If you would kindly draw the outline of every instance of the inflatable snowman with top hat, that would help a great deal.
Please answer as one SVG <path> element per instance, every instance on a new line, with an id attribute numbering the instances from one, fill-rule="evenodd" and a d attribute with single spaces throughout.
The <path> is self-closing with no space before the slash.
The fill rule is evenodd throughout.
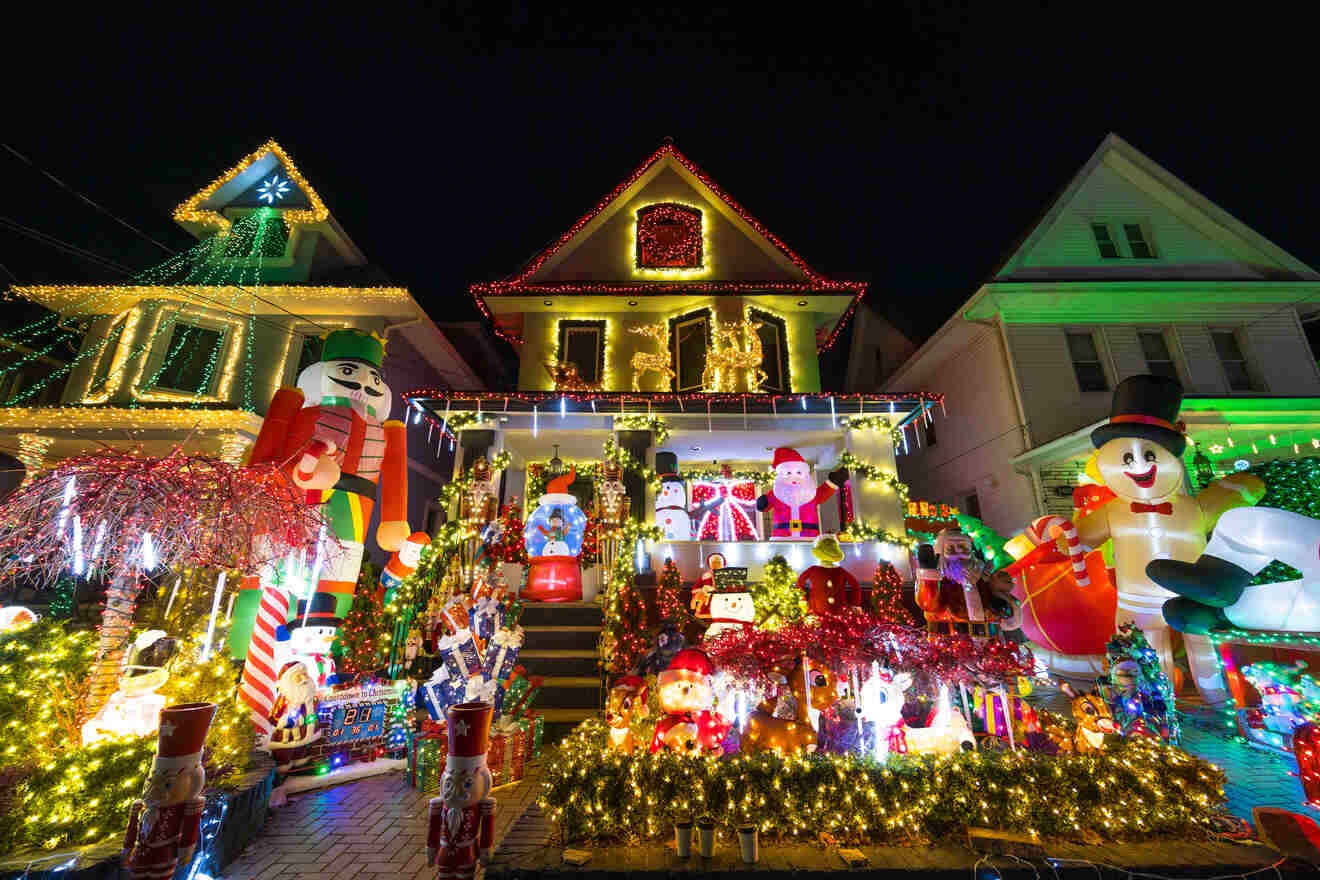
<path id="1" fill-rule="evenodd" d="M 655 501 L 655 525 L 660 528 L 666 541 L 687 540 L 692 539 L 692 522 L 688 507 L 686 483 L 678 473 L 677 467 L 678 463 L 676 453 L 662 451 L 656 453 L 656 469 L 660 482 Z"/>

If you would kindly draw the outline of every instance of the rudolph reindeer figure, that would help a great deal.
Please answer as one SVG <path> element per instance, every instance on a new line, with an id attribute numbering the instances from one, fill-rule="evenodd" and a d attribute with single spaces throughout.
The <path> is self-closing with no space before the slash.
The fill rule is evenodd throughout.
<path id="1" fill-rule="evenodd" d="M 547 360 L 544 365 L 554 384 L 554 391 L 582 392 L 602 391 L 600 382 L 590 383 L 580 377 L 577 364 L 570 362 Z"/>
<path id="2" fill-rule="evenodd" d="M 648 371 L 655 371 L 661 374 L 662 385 L 674 379 L 676 374 L 670 367 L 670 354 L 665 350 L 669 331 L 666 323 L 662 322 L 627 328 L 630 333 L 652 337 L 662 350 L 658 353 L 635 352 L 630 361 L 633 372 L 632 389 L 636 392 L 641 392 L 640 381 Z"/>
<path id="3" fill-rule="evenodd" d="M 762 367 L 763 351 L 760 337 L 757 331 L 763 324 L 745 319 L 741 321 L 718 325 L 713 338 L 713 346 L 708 355 L 703 375 L 703 386 L 707 392 L 736 392 L 737 388 L 738 370 L 747 370 L 748 391 L 757 392 L 767 377 Z"/>
<path id="4" fill-rule="evenodd" d="M 1063 753 L 1086 753 L 1104 749 L 1105 735 L 1117 733 L 1117 729 L 1108 706 L 1102 698 L 1094 692 L 1081 693 L 1065 682 L 1060 689 L 1071 699 L 1071 707 L 1077 726 L 1074 734 L 1061 727 L 1051 725 L 1046 728 L 1045 733 Z"/>
<path id="5" fill-rule="evenodd" d="M 765 700 L 749 715 L 747 731 L 743 740 L 743 748 L 749 751 L 779 751 L 785 753 L 814 749 L 818 741 L 817 733 L 810 719 L 802 658 L 785 662 L 775 665 L 780 675 L 788 672 L 788 685 L 794 704 L 794 716 L 790 718 L 775 717 L 775 699 Z M 835 700 L 835 678 L 828 669 L 813 662 L 810 671 L 810 707 L 822 711 L 828 709 Z"/>

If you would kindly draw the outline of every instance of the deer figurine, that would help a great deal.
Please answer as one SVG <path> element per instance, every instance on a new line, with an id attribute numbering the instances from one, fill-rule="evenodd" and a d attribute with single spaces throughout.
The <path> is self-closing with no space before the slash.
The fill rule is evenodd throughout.
<path id="1" fill-rule="evenodd" d="M 675 373 L 670 367 L 670 354 L 665 350 L 669 331 L 664 321 L 627 328 L 630 333 L 652 337 L 662 351 L 653 354 L 639 351 L 634 353 L 630 361 L 633 372 L 632 389 L 636 392 L 641 392 L 640 381 L 648 371 L 655 371 L 661 374 L 662 386 L 675 379 Z"/>
<path id="2" fill-rule="evenodd" d="M 1080 693 L 1065 681 L 1060 688 L 1070 698 L 1072 712 L 1077 725 L 1075 732 L 1071 732 L 1061 727 L 1051 725 L 1044 730 L 1061 753 L 1074 753 L 1083 754 L 1103 749 L 1105 735 L 1116 733 L 1117 729 L 1108 706 L 1102 698 L 1094 692 Z"/>
<path id="3" fill-rule="evenodd" d="M 713 346 L 708 356 L 703 375 L 703 387 L 708 392 L 734 392 L 738 390 L 737 386 L 738 370 L 748 370 L 748 391 L 757 392 L 767 377 L 762 367 L 763 351 L 760 337 L 757 331 L 761 323 L 745 319 L 741 321 L 718 325 L 713 338 Z"/>
<path id="4" fill-rule="evenodd" d="M 611 748 L 617 752 L 630 753 L 636 750 L 638 745 L 631 730 L 632 722 L 646 714 L 648 687 L 646 683 L 641 677 L 634 675 L 624 675 L 616 680 L 609 693 L 606 720 L 609 727 Z"/>
<path id="5" fill-rule="evenodd" d="M 763 702 L 750 715 L 742 747 L 748 751 L 777 751 L 785 753 L 815 749 L 818 737 L 809 715 L 807 691 L 802 658 L 796 658 L 789 670 L 787 661 L 775 667 L 780 676 L 787 672 L 787 683 L 794 702 L 795 713 L 793 718 L 775 718 L 775 699 L 771 698 Z M 827 710 L 835 700 L 836 683 L 833 674 L 826 668 L 813 662 L 810 666 L 810 709 Z"/>
<path id="6" fill-rule="evenodd" d="M 544 365 L 554 384 L 554 391 L 585 392 L 593 392 L 602 390 L 599 382 L 591 383 L 586 381 L 579 376 L 577 363 L 547 360 Z"/>

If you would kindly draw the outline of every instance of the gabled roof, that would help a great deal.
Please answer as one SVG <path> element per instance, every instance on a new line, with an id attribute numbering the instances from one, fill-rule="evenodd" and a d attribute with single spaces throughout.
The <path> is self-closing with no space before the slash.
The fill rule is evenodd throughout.
<path id="1" fill-rule="evenodd" d="M 1173 203 L 1184 206 L 1190 216 L 1197 216 L 1199 232 L 1220 241 L 1228 251 L 1241 255 L 1248 253 L 1270 269 L 1272 277 L 1285 276 L 1297 279 L 1317 277 L 1316 271 L 1277 246 L 1190 187 L 1176 176 L 1114 133 L 1110 133 L 1067 184 L 1048 202 L 1045 209 L 992 272 L 989 281 L 1012 280 L 1023 259 L 1038 246 L 1087 181 L 1106 160 L 1139 180 L 1136 185 L 1156 198 L 1161 195 Z M 1128 269 L 1116 263 L 1106 269 Z"/>
<path id="2" fill-rule="evenodd" d="M 486 298 L 533 296 L 570 293 L 602 295 L 626 294 L 633 296 L 748 294 L 755 293 L 852 298 L 823 345 L 830 345 L 867 289 L 866 282 L 833 280 L 812 267 L 754 217 L 672 144 L 666 142 L 549 246 L 540 251 L 515 274 L 499 281 L 474 283 L 469 288 L 484 315 L 494 318 Z M 541 280 L 548 270 L 562 260 L 665 168 L 671 168 L 701 193 L 770 258 L 782 271 L 777 279 L 724 281 L 706 278 L 687 280 L 621 279 L 617 281 L 566 282 Z M 522 340 L 497 322 L 496 332 L 514 344 Z"/>
<path id="3" fill-rule="evenodd" d="M 281 212 L 286 223 L 293 225 L 325 222 L 329 217 L 329 211 L 319 196 L 302 175 L 292 160 L 276 141 L 271 139 L 177 207 L 172 215 L 176 221 L 193 231 L 192 226 L 198 225 L 226 231 L 232 222 L 221 213 L 222 209 L 282 168 L 292 183 L 300 192 L 309 207 L 288 209 Z"/>

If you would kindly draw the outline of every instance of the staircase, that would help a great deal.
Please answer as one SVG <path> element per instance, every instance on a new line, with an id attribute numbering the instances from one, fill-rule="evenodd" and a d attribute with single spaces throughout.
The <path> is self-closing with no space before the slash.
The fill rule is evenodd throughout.
<path id="1" fill-rule="evenodd" d="M 544 676 L 544 684 L 533 708 L 545 716 L 545 742 L 556 742 L 584 719 L 597 714 L 603 709 L 597 647 L 603 621 L 602 607 L 594 602 L 546 603 L 528 602 L 520 619 L 526 637 L 518 659 L 531 675 Z"/>

